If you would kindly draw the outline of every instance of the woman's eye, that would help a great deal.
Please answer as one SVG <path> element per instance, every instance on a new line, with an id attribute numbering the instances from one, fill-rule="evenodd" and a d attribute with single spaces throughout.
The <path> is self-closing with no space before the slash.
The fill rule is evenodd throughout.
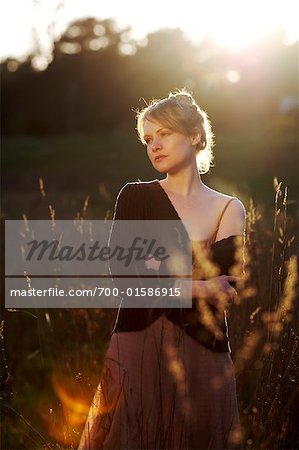
<path id="1" fill-rule="evenodd" d="M 170 135 L 170 132 L 168 131 L 163 131 L 161 134 L 161 136 L 166 136 Z"/>

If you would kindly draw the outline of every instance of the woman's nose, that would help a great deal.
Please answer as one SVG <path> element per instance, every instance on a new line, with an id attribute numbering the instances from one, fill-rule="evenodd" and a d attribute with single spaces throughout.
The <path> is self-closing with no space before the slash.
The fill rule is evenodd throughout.
<path id="1" fill-rule="evenodd" d="M 155 151 L 161 148 L 161 145 L 159 139 L 157 139 L 157 138 L 153 140 L 152 145 L 152 151 Z"/>

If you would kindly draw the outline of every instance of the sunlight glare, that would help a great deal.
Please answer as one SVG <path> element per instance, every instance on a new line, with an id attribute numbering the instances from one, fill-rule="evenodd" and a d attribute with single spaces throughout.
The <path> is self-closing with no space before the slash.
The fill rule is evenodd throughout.
<path id="1" fill-rule="evenodd" d="M 226 76 L 228 81 L 232 83 L 237 83 L 240 79 L 240 73 L 238 71 L 234 70 L 229 70 Z"/>
<path id="2" fill-rule="evenodd" d="M 120 53 L 124 55 L 134 55 L 136 52 L 136 46 L 129 43 L 119 43 L 118 46 Z"/>
<path id="3" fill-rule="evenodd" d="M 48 65 L 49 61 L 48 62 L 47 58 L 42 55 L 35 55 L 32 59 L 32 64 L 35 70 L 38 71 L 42 71 L 46 69 Z"/>
<path id="4" fill-rule="evenodd" d="M 16 72 L 18 70 L 19 66 L 19 62 L 16 60 L 9 60 L 7 64 L 7 70 L 10 72 Z"/>
<path id="5" fill-rule="evenodd" d="M 132 34 L 135 39 L 142 39 L 147 34 L 160 28 L 167 27 L 173 28 L 180 27 L 187 37 L 195 41 L 200 41 L 207 33 L 221 46 L 242 49 L 269 35 L 279 28 L 285 29 L 287 37 L 299 38 L 298 27 L 295 33 L 295 22 L 294 17 L 299 6 L 297 0 L 286 0 L 282 3 L 269 0 L 242 0 L 228 0 L 224 2 L 217 0 L 185 0 L 183 6 L 179 3 L 173 3 L 169 1 L 161 2 L 156 0 L 152 0 L 151 7 L 144 10 L 138 9 L 132 0 L 122 3 L 112 0 L 108 4 L 98 7 L 98 12 L 109 16 L 109 10 L 121 26 L 132 26 Z"/>
<path id="6" fill-rule="evenodd" d="M 97 51 L 103 48 L 106 48 L 109 44 L 109 38 L 105 36 L 101 36 L 101 37 L 93 39 L 89 42 L 89 48 L 94 51 Z"/>
<path id="7" fill-rule="evenodd" d="M 245 48 L 266 37 L 278 29 L 285 29 L 286 35 L 293 29 L 292 25 L 292 10 L 298 10 L 298 4 L 291 0 L 283 2 L 285 3 L 255 0 L 248 1 L 228 0 L 225 2 L 216 2 L 212 0 L 201 7 L 204 12 L 204 25 L 207 31 L 215 40 L 217 44 L 223 47 L 229 47 L 239 49 Z M 192 17 L 192 22 L 189 19 L 189 33 L 195 40 L 197 35 L 198 24 L 192 23 L 196 19 L 196 15 Z"/>
<path id="8" fill-rule="evenodd" d="M 59 47 L 61 52 L 70 55 L 79 53 L 81 50 L 81 46 L 79 43 L 73 42 L 62 42 Z"/>
<path id="9" fill-rule="evenodd" d="M 228 47 L 240 50 L 253 44 L 265 37 L 270 37 L 277 29 L 284 30 L 286 43 L 291 43 L 299 39 L 299 29 L 297 21 L 299 14 L 299 4 L 298 0 L 273 1 L 269 0 L 229 0 L 225 2 L 218 0 L 185 0 L 183 4 L 167 0 L 163 2 L 156 0 L 152 0 L 149 6 L 139 7 L 135 0 L 100 2 L 96 0 L 87 0 L 83 2 L 75 0 L 47 0 L 40 2 L 11 0 L 5 2 L 5 13 L 0 16 L 1 43 L 0 50 L 0 59 L 7 57 L 20 57 L 36 51 L 36 45 L 40 52 L 50 60 L 53 39 L 58 39 L 72 21 L 93 17 L 101 21 L 112 17 L 120 32 L 126 27 L 132 27 L 132 38 L 142 43 L 148 34 L 163 28 L 180 28 L 188 39 L 199 43 L 207 33 L 220 47 Z M 103 36 L 105 31 L 101 24 L 95 26 L 94 31 L 97 36 Z M 75 26 L 70 31 L 74 38 L 78 31 Z M 131 51 L 128 47 L 127 54 Z"/>

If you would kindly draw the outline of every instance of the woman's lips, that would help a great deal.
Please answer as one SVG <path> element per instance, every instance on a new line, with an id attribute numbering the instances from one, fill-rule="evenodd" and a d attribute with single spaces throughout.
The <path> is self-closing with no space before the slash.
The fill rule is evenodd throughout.
<path id="1" fill-rule="evenodd" d="M 155 162 L 160 160 L 166 158 L 166 155 L 160 155 L 155 157 Z"/>

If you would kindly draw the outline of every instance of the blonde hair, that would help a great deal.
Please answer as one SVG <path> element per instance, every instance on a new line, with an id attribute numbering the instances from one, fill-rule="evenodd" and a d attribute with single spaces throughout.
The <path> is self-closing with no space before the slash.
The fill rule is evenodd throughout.
<path id="1" fill-rule="evenodd" d="M 206 113 L 198 106 L 191 93 L 184 89 L 169 93 L 168 97 L 161 100 L 157 99 L 152 100 L 147 106 L 140 111 L 137 111 L 137 130 L 139 138 L 144 145 L 147 145 L 144 140 L 143 127 L 146 120 L 152 121 L 156 121 L 168 128 L 188 136 L 191 136 L 195 128 L 199 129 L 202 137 L 196 147 L 196 161 L 198 169 L 201 174 L 207 173 L 212 166 L 214 157 L 213 155 L 214 137 L 209 119 Z"/>

